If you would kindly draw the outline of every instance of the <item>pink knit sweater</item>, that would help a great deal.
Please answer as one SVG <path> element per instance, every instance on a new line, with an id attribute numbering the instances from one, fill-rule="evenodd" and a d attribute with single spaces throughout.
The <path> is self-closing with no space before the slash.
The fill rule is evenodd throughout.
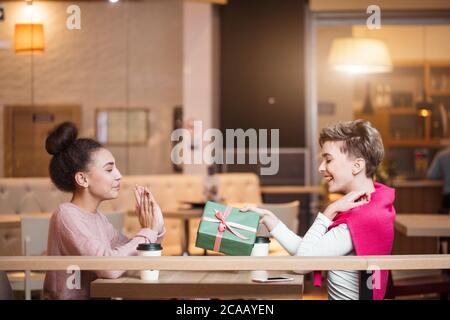
<path id="1" fill-rule="evenodd" d="M 329 230 L 341 224 L 347 224 L 350 231 L 355 251 L 357 256 L 386 255 L 390 255 L 393 247 L 394 235 L 395 210 L 394 206 L 395 196 L 395 190 L 380 183 L 374 182 L 375 192 L 372 193 L 370 202 L 345 212 L 340 213 L 334 218 L 333 223 L 329 228 Z M 373 300 L 380 300 L 384 299 L 388 280 L 388 270 L 376 270 L 373 274 Z M 320 286 L 321 279 L 320 274 L 316 272 L 314 276 L 314 284 Z M 375 281 L 377 277 L 379 281 Z"/>
<path id="2" fill-rule="evenodd" d="M 144 228 L 131 240 L 114 228 L 104 215 L 99 212 L 94 214 L 86 211 L 69 202 L 61 204 L 52 216 L 50 221 L 47 252 L 49 256 L 131 256 L 137 254 L 136 249 L 138 244 L 146 242 L 161 242 L 163 232 L 158 236 L 154 230 Z M 103 270 L 96 271 L 81 271 L 80 289 L 73 285 L 68 286 L 67 282 L 75 284 L 73 273 L 65 271 L 47 271 L 44 286 L 44 299 L 90 299 L 90 283 L 97 278 L 119 278 L 126 270 L 109 271 Z"/>

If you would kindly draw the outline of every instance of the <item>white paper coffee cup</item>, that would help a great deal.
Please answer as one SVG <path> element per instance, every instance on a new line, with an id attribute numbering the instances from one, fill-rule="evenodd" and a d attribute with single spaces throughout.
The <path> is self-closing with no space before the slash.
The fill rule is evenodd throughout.
<path id="1" fill-rule="evenodd" d="M 162 246 L 158 243 L 143 243 L 138 245 L 137 249 L 139 257 L 140 256 L 161 256 L 162 252 Z M 140 276 L 141 280 L 149 281 L 154 280 L 158 280 L 159 278 L 159 270 L 141 270 L 140 272 Z"/>
<path id="2" fill-rule="evenodd" d="M 256 237 L 254 245 L 251 254 L 251 256 L 268 256 L 269 252 L 270 239 L 266 237 Z M 251 272 L 251 275 L 252 279 L 261 279 L 266 280 L 268 277 L 268 272 L 266 271 L 260 270 L 256 270 Z"/>

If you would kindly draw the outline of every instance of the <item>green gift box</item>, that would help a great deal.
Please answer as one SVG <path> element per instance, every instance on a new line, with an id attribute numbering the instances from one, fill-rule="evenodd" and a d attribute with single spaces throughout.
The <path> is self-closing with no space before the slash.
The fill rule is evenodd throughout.
<path id="1" fill-rule="evenodd" d="M 250 256 L 254 244 L 259 223 L 259 215 L 254 212 L 240 212 L 238 208 L 233 208 L 214 202 L 208 201 L 205 206 L 200 224 L 197 232 L 196 247 L 224 253 L 229 255 L 240 256 Z"/>

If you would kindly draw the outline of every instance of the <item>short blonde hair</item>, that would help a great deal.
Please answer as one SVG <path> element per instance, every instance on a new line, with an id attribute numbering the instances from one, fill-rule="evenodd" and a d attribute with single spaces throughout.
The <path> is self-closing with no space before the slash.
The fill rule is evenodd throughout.
<path id="1" fill-rule="evenodd" d="M 372 126 L 370 122 L 361 119 L 347 122 L 339 122 L 331 125 L 323 129 L 320 134 L 319 141 L 320 146 L 323 147 L 324 143 L 328 141 L 342 141 L 343 143 L 341 150 L 344 153 L 357 158 L 363 158 L 366 162 L 366 177 L 373 177 L 376 172 L 376 170 L 384 158 L 384 146 L 380 135 L 377 129 Z"/>

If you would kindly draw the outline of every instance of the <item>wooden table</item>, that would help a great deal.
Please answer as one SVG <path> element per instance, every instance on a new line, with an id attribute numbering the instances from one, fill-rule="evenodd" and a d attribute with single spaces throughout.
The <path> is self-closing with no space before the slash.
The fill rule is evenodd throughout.
<path id="1" fill-rule="evenodd" d="M 288 275 L 295 279 L 293 281 L 274 283 L 258 283 L 251 281 L 250 271 L 160 271 L 160 279 L 157 281 L 142 281 L 138 278 L 124 277 L 117 279 L 97 279 L 91 283 L 91 298 L 103 298 L 120 297 L 126 299 L 163 299 L 184 298 L 188 299 L 197 298 L 242 299 L 273 299 L 277 298 L 292 299 L 301 299 L 303 294 L 303 275 L 294 274 L 274 271 L 269 272 L 270 276 Z"/>
<path id="2" fill-rule="evenodd" d="M 285 185 L 281 185 L 279 186 L 262 186 L 261 189 L 261 193 L 270 194 L 277 194 L 296 193 L 303 194 L 303 193 L 307 194 L 314 193 L 321 194 L 325 194 L 326 192 L 323 186 L 305 186 L 291 185 L 293 186 Z"/>
<path id="3" fill-rule="evenodd" d="M 409 237 L 437 237 L 439 242 L 439 251 L 442 253 L 447 254 L 448 250 L 448 240 L 450 236 L 450 215 L 446 214 L 396 214 L 395 229 L 401 233 Z"/>
<path id="4" fill-rule="evenodd" d="M 0 246 L 0 256 L 7 255 L 5 256 L 14 255 L 18 255 L 22 253 L 22 243 L 20 238 L 21 232 L 21 219 L 19 215 L 15 214 L 0 214 L 0 236 L 3 240 Z"/>
<path id="5" fill-rule="evenodd" d="M 414 237 L 450 237 L 450 215 L 442 214 L 396 214 L 395 229 L 407 236 Z"/>
<path id="6" fill-rule="evenodd" d="M 38 212 L 40 213 L 33 213 L 11 214 L 0 214 L 0 228 L 9 228 L 11 229 L 16 228 L 20 228 L 21 226 L 21 221 L 22 217 L 41 217 L 50 218 L 52 214 L 53 213 L 42 213 Z"/>
<path id="7" fill-rule="evenodd" d="M 21 220 L 21 216 L 18 214 L 0 214 L 0 228 L 20 228 Z"/>
<path id="8" fill-rule="evenodd" d="M 443 254 L 448 254 L 448 240 L 450 236 L 450 215 L 446 214 L 396 214 L 395 229 L 401 233 L 409 237 L 438 237 L 438 251 Z M 440 289 L 444 292 L 440 297 L 444 299 L 448 299 L 448 289 L 450 276 L 447 270 L 443 270 L 441 278 L 432 281 L 428 279 L 425 284 L 421 283 L 419 284 L 428 289 L 435 288 L 436 292 L 441 292 Z M 411 288 L 418 287 L 420 286 L 408 279 L 407 279 L 399 283 L 394 284 L 394 290 L 406 292 L 405 294 L 418 293 Z"/>

